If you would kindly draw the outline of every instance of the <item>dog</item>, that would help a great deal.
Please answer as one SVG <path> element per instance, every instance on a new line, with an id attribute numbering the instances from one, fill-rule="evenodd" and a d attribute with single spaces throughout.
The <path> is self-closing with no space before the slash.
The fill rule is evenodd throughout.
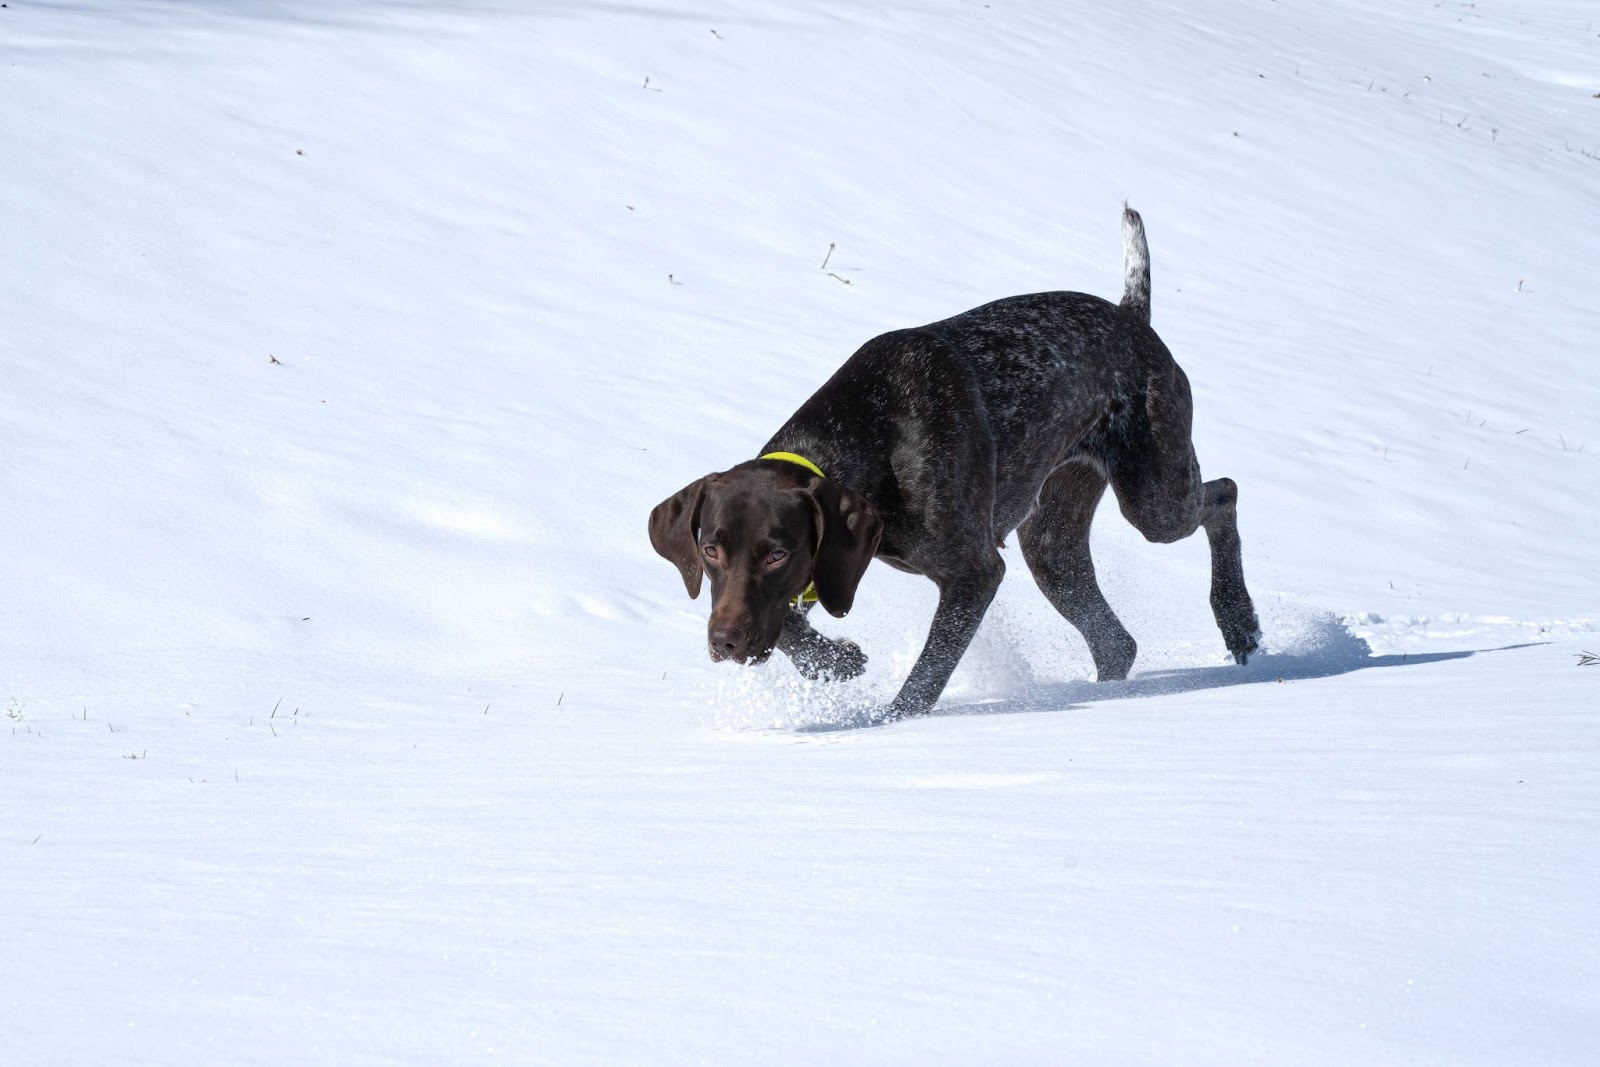
<path id="1" fill-rule="evenodd" d="M 1237 487 L 1228 477 L 1203 482 L 1191 441 L 1192 400 L 1188 379 L 1150 324 L 1150 260 L 1141 216 L 1123 205 L 1124 293 L 1119 304 L 1078 292 L 1055 292 L 1009 297 L 925 326 L 886 333 L 865 343 L 766 443 L 759 457 L 698 479 L 653 508 L 648 525 L 653 548 L 678 568 L 690 598 L 698 598 L 704 576 L 712 584 L 708 642 L 711 659 L 759 664 L 781 649 L 807 677 L 851 678 L 865 670 L 866 658 L 854 642 L 824 637 L 806 620 L 813 601 L 838 618 L 851 610 L 858 584 L 872 558 L 935 581 L 940 596 L 925 646 L 890 707 L 888 719 L 930 711 L 976 632 L 1006 570 L 999 548 L 1013 530 L 1037 586 L 1088 643 L 1099 680 L 1127 678 L 1138 646 L 1107 603 L 1097 583 L 1089 546 L 1090 521 L 1109 484 L 1126 519 L 1150 541 L 1170 544 L 1204 527 L 1211 552 L 1210 602 L 1226 648 L 1240 665 L 1258 648 L 1261 631 L 1244 579 L 1236 517 Z"/>

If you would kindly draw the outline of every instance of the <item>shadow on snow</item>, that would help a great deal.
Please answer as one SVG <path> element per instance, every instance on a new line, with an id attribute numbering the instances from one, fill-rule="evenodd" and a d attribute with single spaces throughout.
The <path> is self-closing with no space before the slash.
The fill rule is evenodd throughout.
<path id="1" fill-rule="evenodd" d="M 941 701 L 928 717 L 1069 711 L 1100 701 L 1146 698 L 1236 686 L 1331 677 L 1365 670 L 1409 666 L 1466 658 L 1479 654 L 1532 647 L 1545 642 L 1527 642 L 1487 649 L 1411 654 L 1373 655 L 1366 640 L 1341 626 L 1327 628 L 1304 650 L 1255 654 L 1246 666 L 1230 665 L 1139 672 L 1124 681 L 1097 682 L 1084 680 L 1038 684 L 1016 697 L 970 702 Z M 888 725 L 880 709 L 860 709 L 836 722 L 815 723 L 797 727 L 797 733 L 828 732 Z"/>

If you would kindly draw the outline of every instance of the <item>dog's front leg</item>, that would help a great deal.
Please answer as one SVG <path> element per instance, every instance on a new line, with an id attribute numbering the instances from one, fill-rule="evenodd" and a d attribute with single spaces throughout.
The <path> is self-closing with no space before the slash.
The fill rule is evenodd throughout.
<path id="1" fill-rule="evenodd" d="M 941 583 L 940 601 L 930 628 L 929 638 L 905 682 L 886 713 L 890 719 L 923 714 L 931 710 L 974 636 L 1006 570 L 1003 561 L 996 552 L 980 569 Z"/>
<path id="2" fill-rule="evenodd" d="M 827 638 L 812 627 L 806 617 L 808 606 L 789 608 L 776 647 L 790 658 L 799 672 L 808 679 L 850 680 L 864 673 L 867 658 L 854 641 Z"/>

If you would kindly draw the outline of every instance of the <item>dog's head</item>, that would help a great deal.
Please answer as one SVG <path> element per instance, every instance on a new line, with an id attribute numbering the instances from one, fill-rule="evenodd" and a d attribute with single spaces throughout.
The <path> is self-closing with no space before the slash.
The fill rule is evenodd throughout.
<path id="1" fill-rule="evenodd" d="M 834 481 L 781 461 L 755 461 L 693 482 L 653 509 L 648 528 L 654 550 L 678 567 L 690 598 L 698 598 L 704 575 L 711 579 L 712 607 L 707 631 L 711 659 L 761 663 L 769 657 L 779 638 L 789 604 L 814 582 L 820 603 L 831 615 L 843 617 L 851 608 L 858 583 L 876 551 L 883 525 L 877 511 L 864 498 Z"/>

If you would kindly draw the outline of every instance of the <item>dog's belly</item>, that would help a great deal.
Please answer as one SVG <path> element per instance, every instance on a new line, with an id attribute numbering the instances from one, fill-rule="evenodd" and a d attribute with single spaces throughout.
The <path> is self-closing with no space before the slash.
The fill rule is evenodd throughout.
<path id="1" fill-rule="evenodd" d="M 875 553 L 874 558 L 902 572 L 921 575 L 925 572 L 907 559 L 907 553 L 903 550 L 894 530 L 886 526 Z"/>
<path id="2" fill-rule="evenodd" d="M 900 558 L 886 555 L 880 550 L 875 558 L 885 563 L 891 567 L 902 572 L 921 575 L 923 572 Z"/>
<path id="3" fill-rule="evenodd" d="M 1060 405 L 1038 413 L 1039 424 L 1034 432 L 1014 435 L 997 441 L 995 496 L 993 506 L 993 526 L 996 539 L 1004 539 L 1034 511 L 1045 482 L 1066 463 L 1093 460 L 1083 453 L 1083 446 L 1103 420 L 1106 406 L 1102 398 L 1094 398 L 1085 403 L 1082 397 L 1072 406 Z"/>

